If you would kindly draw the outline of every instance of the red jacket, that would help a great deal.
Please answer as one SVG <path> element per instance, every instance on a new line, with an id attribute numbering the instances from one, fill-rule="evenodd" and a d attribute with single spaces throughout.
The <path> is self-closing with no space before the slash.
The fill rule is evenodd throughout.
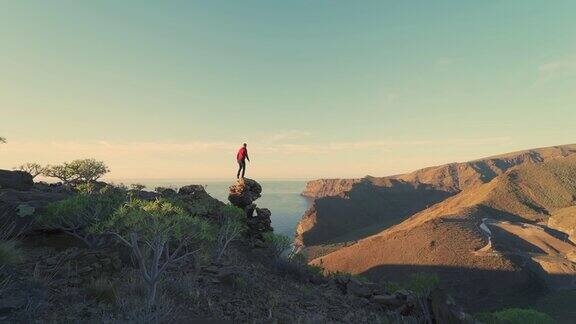
<path id="1" fill-rule="evenodd" d="M 240 161 L 246 159 L 247 157 L 249 161 L 247 149 L 245 147 L 241 147 L 238 152 L 237 155 L 237 160 Z"/>

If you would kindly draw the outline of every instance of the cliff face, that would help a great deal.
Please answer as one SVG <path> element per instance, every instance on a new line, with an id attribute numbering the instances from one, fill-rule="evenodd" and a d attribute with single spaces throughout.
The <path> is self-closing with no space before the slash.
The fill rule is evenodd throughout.
<path id="1" fill-rule="evenodd" d="M 353 186 L 361 181 L 361 179 L 320 179 L 318 180 L 314 180 L 307 183 L 302 195 L 306 197 L 313 198 L 320 198 L 330 196 L 337 196 L 351 190 Z"/>
<path id="2" fill-rule="evenodd" d="M 357 240 L 399 223 L 412 215 L 464 190 L 480 186 L 491 181 L 496 177 L 517 166 L 536 164 L 571 155 L 576 153 L 576 145 L 565 145 L 515 152 L 463 163 L 454 163 L 418 170 L 411 173 L 386 177 L 368 177 L 361 179 L 334 179 L 309 181 L 302 195 L 316 199 L 311 207 L 305 214 L 297 227 L 296 244 L 302 248 L 312 246 L 338 243 Z"/>
<path id="3" fill-rule="evenodd" d="M 410 215 L 426 208 L 452 195 L 450 192 L 436 189 L 427 184 L 416 184 L 394 179 L 390 179 L 385 182 L 380 181 L 376 182 L 369 178 L 356 182 L 349 190 L 342 192 L 337 196 L 325 196 L 316 199 L 311 207 L 304 215 L 297 228 L 296 245 L 300 247 L 315 245 L 332 244 L 347 242 L 375 233 L 385 228 L 400 222 Z"/>

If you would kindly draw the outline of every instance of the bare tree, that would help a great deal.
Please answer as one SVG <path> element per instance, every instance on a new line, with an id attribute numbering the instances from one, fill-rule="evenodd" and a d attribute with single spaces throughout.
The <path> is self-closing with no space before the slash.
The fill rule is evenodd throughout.
<path id="1" fill-rule="evenodd" d="M 179 208 L 166 201 L 159 200 L 150 202 L 149 201 L 133 200 L 122 207 L 114 214 L 111 220 L 97 230 L 114 235 L 123 244 L 129 248 L 137 261 L 144 280 L 148 287 L 148 306 L 154 306 L 157 292 L 157 287 L 161 277 L 170 266 L 193 255 L 201 250 L 201 244 L 209 242 L 213 236 L 210 223 L 203 219 L 189 215 Z"/>
<path id="2" fill-rule="evenodd" d="M 104 162 L 100 161 L 91 158 L 89 159 L 85 159 L 75 160 L 68 163 L 68 168 L 72 169 L 74 173 L 76 173 L 78 180 L 85 182 L 89 182 L 98 180 L 102 176 L 110 171 Z"/>
<path id="3" fill-rule="evenodd" d="M 99 161 L 94 159 L 81 159 L 79 160 L 75 160 L 58 165 L 51 166 L 47 166 L 42 174 L 48 177 L 53 177 L 57 178 L 66 184 L 77 182 L 83 183 L 95 181 L 110 171 L 103 161 Z"/>
<path id="4" fill-rule="evenodd" d="M 37 163 L 26 163 L 15 168 L 13 169 L 18 170 L 26 172 L 30 174 L 34 178 L 35 178 L 39 175 L 44 173 L 45 169 L 46 168 Z"/>
<path id="5" fill-rule="evenodd" d="M 50 166 L 52 165 L 48 165 L 44 170 L 43 175 L 50 177 L 56 178 L 63 182 L 65 185 L 78 178 L 77 174 L 75 173 L 73 169 L 69 168 L 67 163 L 63 163 L 65 164 Z"/>
<path id="6" fill-rule="evenodd" d="M 220 226 L 216 240 L 216 247 L 214 257 L 214 262 L 219 262 L 225 253 L 230 243 L 240 238 L 247 228 L 246 217 L 244 211 L 234 206 L 228 205 L 222 208 L 219 218 L 219 224 Z"/>
<path id="7" fill-rule="evenodd" d="M 87 194 L 78 194 L 66 199 L 55 202 L 48 205 L 37 221 L 42 228 L 59 230 L 81 241 L 90 249 L 94 249 L 100 246 L 105 241 L 103 236 L 92 232 L 89 228 L 107 219 L 114 213 L 116 209 L 124 203 L 125 197 L 123 194 L 115 192 L 107 192 L 109 193 Z"/>

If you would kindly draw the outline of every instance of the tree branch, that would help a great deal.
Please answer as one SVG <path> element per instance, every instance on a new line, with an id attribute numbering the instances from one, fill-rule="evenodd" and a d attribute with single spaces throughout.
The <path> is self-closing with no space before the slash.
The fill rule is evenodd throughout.
<path id="1" fill-rule="evenodd" d="M 132 244 L 125 239 L 120 235 L 118 233 L 112 232 L 106 232 L 106 234 L 112 235 L 116 238 L 120 240 L 120 242 L 128 247 L 132 248 Z"/>
<path id="2" fill-rule="evenodd" d="M 153 282 L 152 281 L 145 263 L 145 261 L 139 247 L 138 242 L 138 237 L 136 233 L 132 232 L 133 233 L 130 233 L 131 242 L 132 249 L 136 257 L 139 262 L 140 267 L 145 280 L 149 283 Z"/>

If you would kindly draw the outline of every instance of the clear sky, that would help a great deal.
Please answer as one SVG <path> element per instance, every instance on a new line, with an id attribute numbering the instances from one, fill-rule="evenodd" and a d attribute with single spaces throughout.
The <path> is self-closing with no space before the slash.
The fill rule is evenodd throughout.
<path id="1" fill-rule="evenodd" d="M 576 0 L 442 1 L 247 0 L 209 1 L 42 1 L 0 1 L 0 132 L 9 142 L 0 146 L 0 168 L 10 168 L 23 162 L 55 163 L 87 156 L 105 160 L 113 171 L 108 178 L 227 178 L 235 175 L 235 153 L 242 142 L 248 142 L 252 160 L 247 175 L 257 178 L 302 178 L 379 176 L 446 162 L 459 161 L 520 149 L 576 142 Z"/>

